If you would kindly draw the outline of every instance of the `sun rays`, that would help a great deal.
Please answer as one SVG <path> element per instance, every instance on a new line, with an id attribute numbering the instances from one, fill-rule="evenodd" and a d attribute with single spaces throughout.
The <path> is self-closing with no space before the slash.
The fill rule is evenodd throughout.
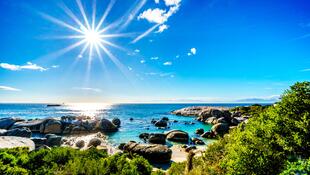
<path id="1" fill-rule="evenodd" d="M 87 70 L 86 75 L 88 76 L 91 68 L 91 64 L 94 58 L 99 59 L 100 63 L 104 66 L 104 62 L 107 57 L 120 69 L 123 74 L 126 69 L 125 67 L 113 53 L 112 53 L 110 48 L 114 48 L 118 49 L 122 51 L 126 51 L 128 50 L 114 43 L 109 39 L 113 38 L 128 37 L 132 37 L 135 33 L 113 33 L 112 28 L 116 27 L 115 24 L 120 22 L 118 21 L 107 25 L 105 21 L 112 9 L 115 3 L 115 0 L 110 1 L 102 15 L 97 20 L 97 4 L 96 0 L 92 0 L 92 7 L 90 15 L 86 15 L 88 14 L 81 1 L 82 0 L 76 0 L 76 4 L 78 8 L 79 14 L 76 14 L 67 6 L 64 3 L 60 5 L 61 8 L 64 12 L 74 23 L 74 25 L 71 25 L 70 21 L 67 22 L 56 18 L 44 13 L 40 13 L 42 17 L 70 31 L 71 35 L 55 36 L 51 36 L 50 39 L 65 39 L 74 41 L 74 43 L 62 49 L 50 54 L 50 56 L 57 57 L 75 49 L 80 48 L 80 52 L 76 57 L 76 61 L 84 58 L 88 59 L 87 64 Z"/>

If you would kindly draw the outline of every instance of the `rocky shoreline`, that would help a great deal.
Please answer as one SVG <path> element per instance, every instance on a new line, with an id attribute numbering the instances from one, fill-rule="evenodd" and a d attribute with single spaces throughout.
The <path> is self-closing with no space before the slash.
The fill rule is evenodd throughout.
<path id="1" fill-rule="evenodd" d="M 211 124 L 212 126 L 211 130 L 209 131 L 205 131 L 201 128 L 196 129 L 196 134 L 197 134 L 204 138 L 215 138 L 218 136 L 222 136 L 227 133 L 229 132 L 229 130 L 234 128 L 240 124 L 242 123 L 246 123 L 251 116 L 247 116 L 243 115 L 240 111 L 230 111 L 230 108 L 221 107 L 199 106 L 195 106 L 191 107 L 188 107 L 173 111 L 171 113 L 176 115 L 185 116 L 196 117 L 196 120 L 202 122 L 206 124 Z"/>
<path id="2" fill-rule="evenodd" d="M 172 149 L 167 146 L 167 141 L 179 144 L 178 152 L 188 152 L 196 150 L 201 145 L 205 145 L 203 138 L 215 138 L 224 134 L 241 123 L 245 123 L 250 116 L 242 116 L 240 112 L 231 112 L 229 108 L 200 106 L 195 106 L 172 111 L 171 113 L 175 115 L 196 117 L 197 122 L 202 122 L 209 125 L 213 125 L 210 131 L 206 131 L 202 128 L 197 128 L 195 133 L 196 137 L 190 138 L 189 133 L 181 130 L 169 130 L 163 133 L 140 133 L 139 138 L 145 143 L 137 143 L 133 141 L 121 144 L 116 148 L 111 146 L 107 141 L 107 135 L 104 133 L 113 132 L 117 132 L 121 126 L 121 122 L 117 117 L 110 121 L 104 118 L 100 119 L 86 116 L 64 116 L 60 118 L 52 118 L 29 120 L 25 120 L 18 118 L 4 118 L 0 119 L 0 148 L 10 148 L 18 146 L 27 146 L 32 150 L 38 150 L 38 149 L 62 146 L 66 146 L 82 150 L 88 149 L 92 147 L 104 150 L 111 154 L 121 151 L 140 154 L 151 162 L 158 163 L 169 163 L 173 157 L 179 157 L 173 154 Z M 166 117 L 159 119 L 151 119 L 150 123 L 159 129 L 169 129 L 169 125 L 179 122 L 176 119 L 171 121 Z M 183 123 L 192 125 L 196 123 L 194 122 Z M 186 154 L 180 154 L 184 157 Z M 130 121 L 134 120 L 133 117 Z"/>

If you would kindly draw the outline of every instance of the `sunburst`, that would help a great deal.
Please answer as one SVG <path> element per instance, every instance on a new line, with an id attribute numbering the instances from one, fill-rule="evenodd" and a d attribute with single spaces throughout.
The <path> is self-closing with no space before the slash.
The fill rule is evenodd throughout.
<path id="1" fill-rule="evenodd" d="M 127 50 L 126 49 L 108 40 L 111 38 L 126 37 L 131 37 L 133 33 L 108 33 L 109 29 L 114 28 L 117 22 L 107 25 L 103 28 L 103 23 L 104 23 L 114 4 L 115 4 L 115 0 L 111 0 L 106 9 L 99 20 L 96 19 L 96 0 L 93 0 L 92 9 L 92 13 L 91 17 L 87 16 L 84 8 L 82 4 L 81 0 L 76 0 L 77 5 L 79 9 L 82 19 L 80 19 L 64 4 L 61 5 L 61 7 L 66 14 L 75 22 L 75 25 L 71 25 L 64 21 L 56 18 L 44 13 L 40 13 L 44 18 L 52 22 L 68 29 L 73 33 L 72 35 L 60 36 L 52 37 L 59 39 L 67 39 L 76 40 L 76 42 L 61 50 L 53 54 L 57 56 L 64 54 L 78 47 L 81 47 L 80 53 L 77 56 L 77 58 L 82 58 L 86 54 L 88 58 L 88 70 L 90 69 L 90 65 L 93 58 L 95 54 L 100 60 L 100 62 L 103 62 L 102 53 L 103 52 L 110 58 L 122 72 L 126 69 L 116 57 L 112 53 L 108 47 L 112 47 L 123 50 Z"/>

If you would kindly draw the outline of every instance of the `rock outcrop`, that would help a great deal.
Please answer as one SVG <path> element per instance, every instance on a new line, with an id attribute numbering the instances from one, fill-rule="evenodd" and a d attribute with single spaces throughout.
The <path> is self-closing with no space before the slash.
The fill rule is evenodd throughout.
<path id="1" fill-rule="evenodd" d="M 0 136 L 0 149 L 4 148 L 8 148 L 23 147 L 28 147 L 30 151 L 34 150 L 35 149 L 35 145 L 33 141 L 31 139 L 23 137 L 7 136 Z"/>
<path id="2" fill-rule="evenodd" d="M 189 141 L 189 137 L 188 133 L 181 130 L 173 130 L 169 131 L 165 133 L 167 140 L 175 142 L 187 143 Z"/>
<path id="3" fill-rule="evenodd" d="M 13 127 L 13 124 L 20 121 L 24 121 L 23 119 L 17 118 L 1 118 L 0 121 L 0 129 L 4 129 L 8 130 L 12 125 Z"/>
<path id="4" fill-rule="evenodd" d="M 114 132 L 118 130 L 117 126 L 115 125 L 110 121 L 108 119 L 102 118 L 100 122 L 100 127 L 101 131 L 108 132 Z"/>
<path id="5" fill-rule="evenodd" d="M 170 162 L 171 157 L 172 153 L 172 150 L 167 147 L 167 146 L 159 144 L 139 144 L 135 142 L 131 141 L 124 145 L 123 148 L 124 152 L 135 153 L 140 155 L 147 159 L 151 162 L 158 163 L 166 163 Z"/>

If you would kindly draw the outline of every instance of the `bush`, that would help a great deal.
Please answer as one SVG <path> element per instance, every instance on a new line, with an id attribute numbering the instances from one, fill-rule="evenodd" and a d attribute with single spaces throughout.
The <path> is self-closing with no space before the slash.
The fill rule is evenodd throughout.
<path id="1" fill-rule="evenodd" d="M 268 107 L 264 107 L 257 105 L 249 107 L 234 109 L 240 111 L 245 114 L 255 114 L 256 116 L 249 119 L 248 123 L 240 125 L 218 141 L 208 147 L 204 155 L 194 163 L 194 169 L 188 174 L 278 174 L 287 169 L 283 173 L 295 168 L 300 166 L 307 167 L 304 163 L 292 163 L 287 166 L 287 162 L 297 158 L 308 159 L 310 156 L 310 82 L 302 82 L 294 85 L 282 95 L 280 102 L 273 106 Z"/>
<path id="2" fill-rule="evenodd" d="M 137 155 L 119 154 L 108 156 L 106 152 L 98 150 L 94 148 L 83 151 L 65 147 L 57 147 L 59 148 L 46 149 L 42 149 L 38 151 L 28 152 L 28 149 L 21 148 L 5 149 L 0 150 L 0 174 L 10 174 L 14 175 L 25 174 L 34 174 L 38 175 L 53 174 L 57 174 L 61 175 L 65 174 L 72 175 L 85 174 L 94 175 L 98 174 L 103 175 L 117 174 L 122 175 L 144 175 L 151 174 L 152 170 L 152 167 L 147 160 L 142 157 Z"/>

